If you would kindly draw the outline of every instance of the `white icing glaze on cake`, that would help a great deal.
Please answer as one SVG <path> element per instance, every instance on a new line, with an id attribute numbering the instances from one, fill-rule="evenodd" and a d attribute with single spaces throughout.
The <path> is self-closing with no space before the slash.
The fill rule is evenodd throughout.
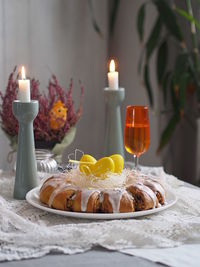
<path id="1" fill-rule="evenodd" d="M 143 183 L 155 192 L 160 192 L 160 193 L 163 197 L 165 201 L 165 191 L 162 185 L 158 183 L 158 182 L 151 179 L 145 179 Z"/>
<path id="2" fill-rule="evenodd" d="M 104 199 L 104 196 L 102 192 L 100 192 L 99 199 L 100 204 L 102 204 Z"/>
<path id="3" fill-rule="evenodd" d="M 75 190 L 76 192 L 77 188 L 74 187 L 70 184 L 63 183 L 61 184 L 56 188 L 54 189 L 50 196 L 48 204 L 49 207 L 52 207 L 53 202 L 55 198 L 57 195 L 58 194 L 64 190 L 67 189 Z"/>
<path id="4" fill-rule="evenodd" d="M 81 192 L 81 211 L 84 212 L 87 210 L 87 206 L 89 199 L 92 194 L 96 192 L 100 193 L 100 191 L 93 189 L 83 189 Z"/>
<path id="5" fill-rule="evenodd" d="M 60 178 L 62 177 L 58 178 L 60 177 L 56 177 L 52 179 L 51 178 L 46 180 L 46 181 L 43 185 L 43 189 L 44 191 L 47 186 L 53 186 L 51 187 L 56 188 L 57 186 L 65 181 L 64 177 Z"/>
<path id="6" fill-rule="evenodd" d="M 109 190 L 109 191 L 107 190 L 104 192 L 108 194 L 110 203 L 111 203 L 113 211 L 113 213 L 118 213 L 120 210 L 120 204 L 121 198 L 123 194 L 126 191 L 123 189 L 117 188 L 119 189 Z"/>
<path id="7" fill-rule="evenodd" d="M 136 183 L 134 186 L 138 187 L 141 191 L 143 191 L 148 195 L 150 196 L 152 200 L 154 205 L 153 208 L 157 207 L 156 206 L 157 200 L 157 198 L 155 194 L 150 188 L 146 186 L 142 183 Z"/>

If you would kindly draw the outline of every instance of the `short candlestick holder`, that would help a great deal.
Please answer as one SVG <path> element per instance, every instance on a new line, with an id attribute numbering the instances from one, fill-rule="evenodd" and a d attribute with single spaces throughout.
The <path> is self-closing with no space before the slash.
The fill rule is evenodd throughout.
<path id="1" fill-rule="evenodd" d="M 37 168 L 35 152 L 34 136 L 33 131 L 33 121 L 38 113 L 38 101 L 34 100 L 30 102 L 21 102 L 17 100 L 14 101 L 12 106 L 14 115 L 17 119 L 19 123 L 18 140 L 17 153 L 17 157 L 16 172 L 14 190 L 14 198 L 19 199 L 25 199 L 27 192 L 38 185 Z"/>
<path id="2" fill-rule="evenodd" d="M 104 88 L 105 103 L 106 109 L 105 115 L 106 123 L 105 133 L 104 154 L 108 156 L 114 154 L 121 154 L 124 158 L 124 153 L 123 138 L 121 122 L 121 111 L 120 107 L 125 97 L 125 90 L 124 88 L 120 88 L 115 90 L 107 88 Z"/>

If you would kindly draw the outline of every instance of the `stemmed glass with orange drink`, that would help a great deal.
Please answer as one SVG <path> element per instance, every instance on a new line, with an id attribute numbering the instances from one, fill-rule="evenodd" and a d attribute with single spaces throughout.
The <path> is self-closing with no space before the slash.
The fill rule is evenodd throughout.
<path id="1" fill-rule="evenodd" d="M 124 143 L 126 151 L 134 156 L 135 164 L 135 170 L 139 170 L 138 164 L 140 155 L 144 153 L 148 150 L 150 142 L 150 133 L 149 124 L 148 107 L 146 106 L 127 106 L 126 113 L 126 117 L 124 133 Z"/>

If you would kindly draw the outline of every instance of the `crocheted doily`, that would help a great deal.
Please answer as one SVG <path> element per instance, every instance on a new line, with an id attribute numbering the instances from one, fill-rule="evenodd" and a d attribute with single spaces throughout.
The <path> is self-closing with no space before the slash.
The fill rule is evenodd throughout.
<path id="1" fill-rule="evenodd" d="M 161 167 L 157 168 L 144 167 L 144 172 L 159 176 L 167 189 L 169 189 L 177 195 L 178 200 L 175 206 L 163 212 L 136 219 L 132 219 L 109 221 L 91 221 L 64 217 L 46 212 L 33 207 L 24 200 L 14 200 L 12 196 L 14 180 L 13 174 L 1 172 L 0 175 L 0 261 L 9 260 L 15 260 L 39 257 L 52 252 L 70 254 L 82 252 L 90 249 L 94 246 L 101 246 L 105 248 L 119 251 L 128 248 L 139 248 L 172 247 L 191 242 L 200 243 L 200 190 L 184 186 L 182 182 L 173 176 L 166 174 Z"/>

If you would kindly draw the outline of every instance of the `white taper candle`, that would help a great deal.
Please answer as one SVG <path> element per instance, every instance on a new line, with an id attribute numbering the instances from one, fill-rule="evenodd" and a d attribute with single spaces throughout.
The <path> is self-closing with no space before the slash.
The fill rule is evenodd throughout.
<path id="1" fill-rule="evenodd" d="M 111 89 L 118 89 L 119 87 L 119 75 L 117 71 L 115 71 L 115 63 L 113 59 L 110 62 L 110 69 L 109 67 L 110 71 L 108 73 L 108 87 Z"/>
<path id="2" fill-rule="evenodd" d="M 22 80 L 18 80 L 19 87 L 18 96 L 18 100 L 22 102 L 30 102 L 30 80 L 26 79 L 25 73 L 25 69 L 23 65 L 21 71 Z"/>

